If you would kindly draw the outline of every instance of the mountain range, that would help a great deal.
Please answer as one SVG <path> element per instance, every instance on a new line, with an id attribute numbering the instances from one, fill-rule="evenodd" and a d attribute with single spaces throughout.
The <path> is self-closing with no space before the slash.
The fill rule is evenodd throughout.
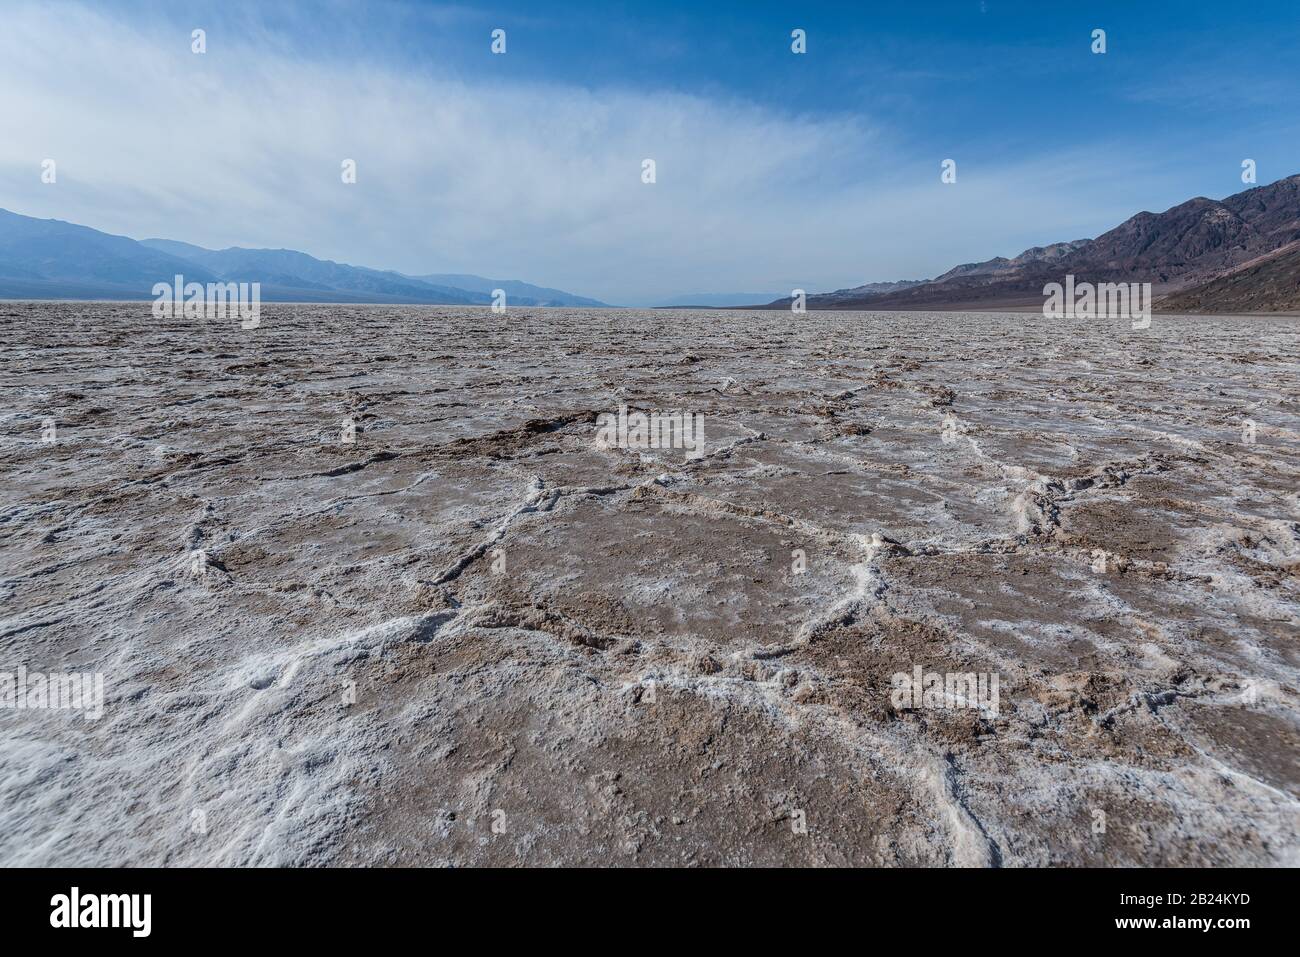
<path id="1" fill-rule="evenodd" d="M 322 260 L 294 250 L 230 248 L 217 251 L 179 241 L 162 239 L 136 240 L 61 221 L 36 219 L 0 209 L 0 299 L 71 299 L 150 300 L 154 283 L 171 282 L 177 273 L 194 282 L 259 281 L 262 301 L 490 305 L 493 289 L 504 289 L 509 305 L 601 307 L 603 302 L 515 280 L 499 280 L 464 274 L 436 274 L 412 276 Z"/>
<path id="2" fill-rule="evenodd" d="M 1252 188 L 1217 201 L 1198 196 L 1161 213 L 1141 212 L 1094 239 L 1080 239 L 1028 249 L 1013 258 L 996 257 L 986 261 L 959 265 L 934 279 L 872 284 L 806 297 L 808 309 L 979 311 L 1043 307 L 1043 286 L 1072 273 L 1078 282 L 1151 282 L 1156 308 L 1164 311 L 1214 313 L 1300 311 L 1300 174 L 1267 185 Z M 790 308 L 789 297 L 769 302 L 764 308 Z"/>
<path id="3" fill-rule="evenodd" d="M 1044 285 L 1074 274 L 1077 282 L 1151 282 L 1158 310 L 1195 313 L 1300 311 L 1300 174 L 1216 200 L 1198 196 L 1158 214 L 1143 211 L 1094 239 L 1077 239 L 1028 249 L 1014 257 L 961 264 L 932 279 L 875 282 L 806 297 L 809 309 L 962 311 L 1041 309 Z M 290 249 L 208 248 L 168 239 L 136 240 L 61 221 L 36 219 L 0 209 L 0 299 L 153 299 L 152 286 L 180 274 L 192 282 L 260 282 L 262 301 L 490 305 L 494 289 L 504 289 L 509 304 L 524 306 L 604 307 L 605 303 L 552 288 L 467 274 L 436 273 L 413 275 L 336 263 Z M 734 308 L 766 297 L 699 293 L 655 304 Z M 777 298 L 758 308 L 790 308 L 790 298 Z"/>

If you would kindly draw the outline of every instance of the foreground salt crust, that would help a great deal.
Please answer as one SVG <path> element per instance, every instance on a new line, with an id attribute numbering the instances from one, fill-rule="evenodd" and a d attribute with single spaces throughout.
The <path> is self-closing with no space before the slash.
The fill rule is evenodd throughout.
<path id="1" fill-rule="evenodd" d="M 0 522 L 5 667 L 103 673 L 105 715 L 0 710 L 0 861 L 17 864 L 609 863 L 969 864 L 1297 864 L 1297 604 L 1300 324 L 1286 320 L 1161 319 L 1144 332 L 1015 316 L 817 315 L 267 307 L 261 329 L 151 321 L 146 306 L 2 304 L 0 321 L 20 360 L 5 367 Z M 598 445 L 597 416 L 624 406 L 704 415 L 708 440 L 700 457 Z M 892 709 L 889 675 L 914 668 L 1000 675 L 998 714 Z M 57 442 L 40 441 L 45 419 L 57 421 Z"/>

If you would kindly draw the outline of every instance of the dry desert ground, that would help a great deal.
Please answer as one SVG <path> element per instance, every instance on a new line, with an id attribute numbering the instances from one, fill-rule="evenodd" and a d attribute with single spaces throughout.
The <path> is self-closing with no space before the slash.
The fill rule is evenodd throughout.
<path id="1" fill-rule="evenodd" d="M 49 865 L 1294 865 L 1299 863 L 1300 319 L 1156 317 L 1150 329 L 1028 315 L 721 312 L 264 305 L 257 330 L 232 321 L 154 320 L 146 304 L 0 303 L 4 427 L 0 432 L 0 671 L 102 674 L 103 711 L 0 709 L 0 863 Z M 702 415 L 700 451 L 597 443 L 598 416 L 619 410 Z M 894 675 L 922 673 L 997 676 L 996 706 L 897 706 Z"/>

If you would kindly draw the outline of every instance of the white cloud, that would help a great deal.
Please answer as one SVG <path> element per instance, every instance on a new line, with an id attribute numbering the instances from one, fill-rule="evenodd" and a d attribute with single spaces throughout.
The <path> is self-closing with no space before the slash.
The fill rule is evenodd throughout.
<path id="1" fill-rule="evenodd" d="M 615 302 L 643 302 L 678 293 L 802 286 L 811 290 L 940 272 L 959 260 L 1020 251 L 1007 245 L 1078 237 L 1033 232 L 1047 225 L 1088 221 L 1069 184 L 1098 174 L 1084 165 L 1028 162 L 993 177 L 959 156 L 959 185 L 939 184 L 939 157 L 910 157 L 859 118 L 803 120 L 746 104 L 651 91 L 494 83 L 490 53 L 476 82 L 388 69 L 374 61 L 304 60 L 263 36 L 208 32 L 208 54 L 190 53 L 188 28 L 138 27 L 80 7 L 20 6 L 8 12 L 0 44 L 0 111 L 9 129 L 0 144 L 0 205 L 27 214 L 60 218 L 141 238 L 158 235 L 213 246 L 286 246 L 344 262 L 411 272 L 469 272 L 541 282 Z M 48 156 L 60 164 L 57 186 L 39 184 L 40 161 Z M 340 163 L 347 157 L 359 163 L 355 187 L 340 182 Z M 641 160 L 657 161 L 658 183 L 641 183 Z"/>

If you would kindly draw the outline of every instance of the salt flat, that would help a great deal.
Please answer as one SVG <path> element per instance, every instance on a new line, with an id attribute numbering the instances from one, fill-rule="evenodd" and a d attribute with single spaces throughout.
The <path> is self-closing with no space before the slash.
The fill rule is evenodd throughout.
<path id="1" fill-rule="evenodd" d="M 255 331 L 231 321 L 154 320 L 145 305 L 0 303 L 5 401 L 0 439 L 0 669 L 103 674 L 103 717 L 66 710 L 0 710 L 0 863 L 79 865 L 515 864 L 1254 865 L 1299 864 L 1300 320 L 1157 317 L 1151 328 L 1006 315 L 593 311 L 267 306 Z M 620 409 L 703 415 L 703 454 L 597 445 L 597 417 Z M 998 675 L 998 709 L 895 707 L 890 676 L 914 670 Z"/>

